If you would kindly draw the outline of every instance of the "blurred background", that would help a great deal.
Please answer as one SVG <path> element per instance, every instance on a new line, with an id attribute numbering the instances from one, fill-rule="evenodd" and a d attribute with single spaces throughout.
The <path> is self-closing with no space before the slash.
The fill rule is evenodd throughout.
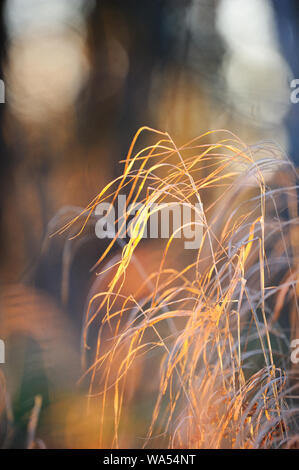
<path id="1" fill-rule="evenodd" d="M 80 375 L 80 336 L 86 301 L 92 280 L 90 269 L 105 247 L 104 242 L 96 239 L 90 229 L 80 241 L 69 242 L 68 235 L 49 238 L 51 234 L 77 213 L 78 209 L 88 204 L 111 179 L 121 174 L 123 166 L 118 162 L 125 157 L 131 141 L 139 127 L 145 125 L 169 132 L 178 145 L 211 129 L 229 129 L 249 145 L 271 140 L 277 147 L 277 158 L 290 158 L 299 165 L 298 138 L 299 106 L 290 101 L 290 81 L 299 77 L 298 36 L 299 9 L 297 0 L 158 0 L 147 2 L 132 0 L 7 0 L 0 3 L 0 75 L 5 85 L 5 104 L 0 104 L 0 260 L 0 337 L 7 341 L 7 364 L 0 366 L 6 378 L 10 399 L 5 423 L 0 430 L 3 446 L 31 446 L 26 429 L 33 409 L 38 410 L 39 402 L 33 401 L 37 395 L 42 397 L 42 413 L 39 445 L 67 447 L 97 445 L 90 438 L 90 427 L 97 426 L 90 419 L 86 425 L 86 440 L 80 405 L 72 406 L 79 399 L 75 384 Z M 64 430 L 70 419 L 72 423 L 70 437 Z M 8 431 L 13 420 L 17 423 L 17 431 Z M 74 407 L 78 414 L 73 416 Z"/>

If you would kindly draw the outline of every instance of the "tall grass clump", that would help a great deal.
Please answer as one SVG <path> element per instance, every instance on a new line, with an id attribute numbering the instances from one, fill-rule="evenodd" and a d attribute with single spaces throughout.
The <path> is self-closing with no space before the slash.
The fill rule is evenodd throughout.
<path id="1" fill-rule="evenodd" d="M 88 301 L 82 335 L 83 380 L 89 380 L 89 406 L 94 405 L 98 414 L 99 446 L 124 447 L 217 448 L 271 448 L 296 446 L 298 427 L 298 388 L 296 364 L 292 364 L 290 342 L 298 336 L 298 256 L 299 242 L 297 182 L 296 171 L 288 160 L 279 158 L 279 152 L 272 142 L 248 147 L 229 131 L 210 132 L 178 148 L 168 133 L 142 127 L 136 135 L 124 164 L 123 174 L 105 187 L 81 214 L 63 228 L 80 225 L 74 236 L 79 236 L 94 217 L 95 206 L 104 201 L 115 203 L 118 194 L 127 194 L 127 205 L 137 201 L 143 204 L 137 213 L 135 226 L 130 238 L 121 239 L 117 227 L 114 238 L 109 241 L 94 267 L 97 275 Z M 146 240 L 143 235 L 154 212 L 154 203 L 169 205 L 173 203 L 185 204 L 192 210 L 199 202 L 203 208 L 201 218 L 202 236 L 200 246 L 195 250 L 185 249 L 183 239 L 178 239 L 173 232 L 168 239 Z M 141 131 L 156 142 L 138 150 Z"/>

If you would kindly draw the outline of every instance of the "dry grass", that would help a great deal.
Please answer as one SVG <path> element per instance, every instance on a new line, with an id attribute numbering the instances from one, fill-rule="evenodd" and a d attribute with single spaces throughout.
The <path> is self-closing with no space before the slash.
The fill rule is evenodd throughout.
<path id="1" fill-rule="evenodd" d="M 132 237 L 123 245 L 121 257 L 110 259 L 112 246 L 120 243 L 117 234 L 95 265 L 99 279 L 107 279 L 91 297 L 86 313 L 83 336 L 85 365 L 88 346 L 88 331 L 95 326 L 98 333 L 91 364 L 85 366 L 84 377 L 90 378 L 89 399 L 99 404 L 99 446 L 125 447 L 134 446 L 182 448 L 253 448 L 294 446 L 298 425 L 296 404 L 298 395 L 295 369 L 290 362 L 290 339 L 298 334 L 298 245 L 297 184 L 296 173 L 290 161 L 276 159 L 277 149 L 270 143 L 250 148 L 226 130 L 207 134 L 218 143 L 206 145 L 206 134 L 177 149 L 169 134 L 142 127 L 134 138 L 121 177 L 107 185 L 82 213 L 62 230 L 68 230 L 76 222 L 82 224 L 75 236 L 79 236 L 93 217 L 95 206 L 102 201 L 115 201 L 118 194 L 127 194 L 127 203 L 143 202 L 147 208 L 139 211 L 137 227 Z M 159 243 L 144 241 L 142 237 L 154 203 L 179 202 L 194 208 L 195 202 L 203 202 L 203 236 L 199 250 L 184 250 L 182 241 L 172 237 Z M 156 142 L 137 151 L 141 132 L 148 132 Z M 144 254 L 152 251 L 152 260 L 144 265 Z"/>

